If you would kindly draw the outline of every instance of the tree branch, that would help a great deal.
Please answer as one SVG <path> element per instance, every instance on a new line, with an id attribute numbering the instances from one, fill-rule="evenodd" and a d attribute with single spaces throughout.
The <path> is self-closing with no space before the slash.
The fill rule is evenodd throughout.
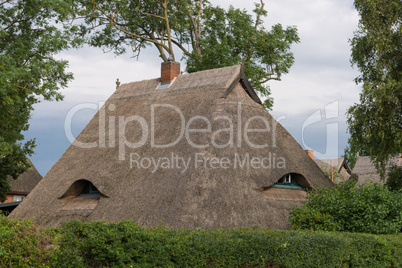
<path id="1" fill-rule="evenodd" d="M 140 10 L 139 6 L 136 7 L 136 10 L 142 14 L 158 18 L 164 20 L 166 25 L 166 30 L 168 45 L 167 47 L 164 43 L 164 36 L 166 35 L 159 33 L 157 30 L 157 33 L 160 37 L 161 42 L 159 44 L 155 42 L 154 43 L 157 47 L 160 52 L 161 52 L 161 48 L 164 48 L 173 58 L 174 61 L 175 59 L 172 43 L 171 36 L 171 32 L 168 14 L 168 6 L 169 0 L 164 0 L 163 4 L 162 5 L 164 9 L 164 15 L 163 17 L 158 15 L 144 12 Z M 160 55 L 166 62 L 164 53 Z"/>
<path id="2" fill-rule="evenodd" d="M 164 20 L 164 17 L 157 15 L 149 13 L 144 12 L 139 9 L 139 6 L 137 6 L 136 9 L 137 11 L 144 15 L 155 17 L 160 19 Z"/>
<path id="3" fill-rule="evenodd" d="M 199 39 L 200 37 L 198 33 L 198 28 L 191 13 L 190 14 L 190 10 L 188 14 L 189 15 L 192 25 L 194 29 L 193 33 L 191 33 L 192 45 L 194 47 L 192 48 L 196 50 L 198 55 L 201 56 L 201 52 L 199 44 Z M 194 33 L 194 37 L 193 35 Z"/>
<path id="4" fill-rule="evenodd" d="M 260 21 L 261 15 L 264 9 L 265 3 L 262 1 L 264 0 L 260 0 L 261 6 L 261 7 L 257 15 L 257 16 L 254 28 L 256 28 L 255 29 L 254 33 L 250 39 L 248 44 L 249 44 L 248 52 L 246 54 L 243 58 L 242 61 L 245 62 L 251 58 L 251 43 L 253 39 L 255 39 Z"/>
<path id="5" fill-rule="evenodd" d="M 147 41 L 143 40 L 139 43 L 141 44 L 135 46 L 134 43 L 136 41 L 133 37 L 132 40 L 131 45 L 133 53 L 138 52 L 136 51 L 140 49 L 140 47 Z"/>
<path id="6" fill-rule="evenodd" d="M 193 55 L 177 41 L 173 39 L 172 38 L 172 42 L 179 48 L 184 52 L 184 54 L 190 57 Z"/>
<path id="7" fill-rule="evenodd" d="M 153 36 L 148 34 L 151 38 L 148 38 L 144 36 L 137 34 L 131 32 L 121 27 L 115 22 L 114 17 L 109 16 L 99 4 L 94 0 L 92 0 L 92 1 L 97 8 L 98 8 L 113 27 L 112 30 L 119 31 L 120 31 L 133 38 L 137 38 L 143 40 L 142 43 L 145 42 L 149 42 L 155 44 L 159 51 L 160 51 L 161 55 L 160 55 L 164 61 L 167 61 L 166 57 L 163 52 L 163 49 L 170 53 L 173 57 L 173 51 L 170 43 L 169 47 L 164 44 L 162 43 L 164 42 L 159 42 L 158 39 Z M 165 6 L 167 7 L 167 4 L 168 0 L 165 0 L 164 5 Z M 167 8 L 165 10 L 165 16 L 167 16 Z M 168 25 L 168 21 L 167 19 L 167 23 Z M 162 36 L 164 35 L 159 35 Z"/>
<path id="8" fill-rule="evenodd" d="M 8 26 L 3 29 L 5 31 L 12 27 L 13 26 L 17 23 L 25 22 L 30 20 L 30 18 L 26 18 L 28 19 L 13 20 Z"/>
<path id="9" fill-rule="evenodd" d="M 200 0 L 199 3 L 198 18 L 198 37 L 202 36 L 201 35 L 201 16 L 202 4 L 202 0 Z"/>
<path id="10" fill-rule="evenodd" d="M 264 80 L 259 82 L 261 84 L 263 84 L 271 80 L 281 81 L 281 78 L 279 77 L 270 77 Z"/>
<path id="11" fill-rule="evenodd" d="M 258 27 L 262 12 L 264 8 L 265 4 L 263 1 L 264 0 L 260 0 L 261 6 L 259 13 L 258 12 L 255 24 L 255 31 L 251 39 L 254 39 L 257 32 Z"/>
<path id="12" fill-rule="evenodd" d="M 4 0 L 1 4 L 0 2 L 0 5 L 4 5 L 3 4 L 11 2 L 11 0 L 7 0 L 5 2 Z"/>
<path id="13" fill-rule="evenodd" d="M 169 51 L 168 51 L 171 56 L 173 57 L 173 61 L 175 61 L 175 58 L 172 45 L 171 34 L 170 26 L 169 22 L 168 13 L 167 7 L 169 0 L 165 0 L 163 4 L 164 10 L 165 19 L 167 30 L 168 41 Z"/>
<path id="14" fill-rule="evenodd" d="M 145 40 L 146 41 L 153 43 L 162 47 L 166 50 L 169 51 L 169 47 L 168 47 L 162 43 L 157 41 L 157 39 L 153 39 L 149 38 L 139 35 L 132 33 L 122 28 L 118 27 L 112 22 L 111 22 L 115 28 L 111 30 L 116 30 L 121 31 L 126 34 L 130 36 Z"/>
<path id="15" fill-rule="evenodd" d="M 17 87 L 28 91 L 32 91 L 32 90 L 24 86 L 21 86 L 17 85 Z"/>
<path id="16" fill-rule="evenodd" d="M 166 57 L 165 52 L 163 49 L 164 48 L 159 45 L 157 44 L 159 43 L 154 43 L 154 44 L 160 53 L 160 56 L 163 60 L 165 63 L 168 59 L 168 57 Z M 151 38 L 156 39 L 154 35 L 151 33 L 149 34 L 147 34 L 151 36 Z"/>
<path id="17" fill-rule="evenodd" d="M 199 56 L 203 55 L 202 54 L 201 48 L 200 46 L 201 26 L 201 18 L 202 4 L 202 0 L 200 0 L 199 3 L 198 14 L 197 12 L 198 26 L 194 19 L 193 15 L 191 13 L 190 9 L 187 8 L 189 17 L 193 28 L 193 33 L 192 31 L 190 35 L 191 37 L 193 50 L 194 48 Z"/>

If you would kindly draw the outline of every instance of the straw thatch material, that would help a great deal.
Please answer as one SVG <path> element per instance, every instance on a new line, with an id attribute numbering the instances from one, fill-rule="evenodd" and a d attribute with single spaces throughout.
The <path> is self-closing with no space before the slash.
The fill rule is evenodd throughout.
<path id="1" fill-rule="evenodd" d="M 332 170 L 334 178 L 334 182 L 336 183 L 343 182 L 349 179 L 351 175 L 351 170 L 344 157 L 339 157 L 341 158 L 327 159 L 314 159 L 314 160 L 319 167 L 325 172 L 323 173 L 329 174 L 330 177 L 331 175 L 331 164 L 332 166 Z"/>
<path id="2" fill-rule="evenodd" d="M 42 177 L 37 170 L 30 160 L 28 158 L 28 162 L 32 165 L 27 171 L 22 174 L 15 180 L 11 177 L 8 177 L 7 180 L 11 188 L 11 192 L 8 194 L 13 194 L 26 195 L 30 193 L 39 182 L 42 178 Z"/>
<path id="3" fill-rule="evenodd" d="M 288 228 L 289 210 L 303 200 L 304 192 L 269 188 L 286 174 L 292 173 L 299 184 L 307 189 L 319 186 L 333 186 L 331 182 L 295 140 L 262 106 L 243 78 L 240 65 L 178 76 L 169 89 L 157 90 L 159 79 L 130 83 L 121 85 L 94 117 L 21 206 L 10 215 L 15 218 L 32 218 L 41 226 L 56 226 L 64 221 L 75 219 L 90 221 L 102 220 L 115 221 L 130 219 L 143 226 L 169 225 L 173 228 L 203 228 L 251 226 L 257 225 L 273 228 Z M 126 147 L 125 160 L 119 160 L 119 130 L 116 126 L 115 132 L 106 130 L 104 145 L 86 149 L 77 147 L 78 142 L 99 142 L 100 133 L 99 126 L 117 125 L 118 117 L 140 116 L 151 126 L 151 104 L 172 104 L 183 112 L 186 123 L 195 116 L 202 116 L 210 120 L 212 132 L 190 133 L 193 144 L 210 146 L 203 148 L 192 147 L 184 137 L 175 145 L 168 148 L 153 148 L 149 136 L 144 145 L 136 149 Z M 175 155 L 192 160 L 198 152 L 206 157 L 212 157 L 233 159 L 237 156 L 244 157 L 248 154 L 250 158 L 281 157 L 285 160 L 285 166 L 280 168 L 243 168 L 231 166 L 227 169 L 200 165 L 196 167 L 193 160 L 188 169 L 168 168 L 156 170 L 134 167 L 130 169 L 129 161 L 130 153 L 135 153 L 142 157 L 169 158 Z M 155 118 L 155 144 L 167 144 L 175 140 L 181 132 L 181 120 L 176 111 L 166 108 L 158 108 Z M 257 149 L 247 143 L 242 135 L 237 136 L 237 130 L 244 127 L 247 120 L 255 116 L 260 116 L 269 122 L 270 131 L 248 133 L 250 142 L 261 145 L 268 142 L 269 147 Z M 76 198 L 85 180 L 90 182 L 102 193 L 99 198 Z M 132 122 L 126 126 L 126 139 L 133 143 L 141 140 L 142 130 L 138 122 Z M 224 146 L 230 138 L 229 132 L 214 133 L 216 130 L 232 127 L 227 119 L 231 119 L 235 130 L 234 146 Z M 199 118 L 191 123 L 190 128 L 207 129 L 207 123 Z M 248 129 L 265 129 L 266 125 L 263 120 L 253 120 Z M 237 79 L 238 81 L 228 95 L 224 94 Z M 98 120 L 105 113 L 104 125 Z M 218 146 L 211 144 L 212 137 Z"/>
<path id="4" fill-rule="evenodd" d="M 380 177 L 374 165 L 371 161 L 369 156 L 361 156 L 359 157 L 358 157 L 355 165 L 353 171 L 353 173 L 357 175 L 358 176 L 358 180 L 357 184 L 359 185 L 370 182 L 375 183 L 380 183 L 384 184 L 384 182 Z M 400 155 L 390 159 L 386 166 L 387 169 L 392 165 L 402 166 L 402 159 L 401 155 Z"/>

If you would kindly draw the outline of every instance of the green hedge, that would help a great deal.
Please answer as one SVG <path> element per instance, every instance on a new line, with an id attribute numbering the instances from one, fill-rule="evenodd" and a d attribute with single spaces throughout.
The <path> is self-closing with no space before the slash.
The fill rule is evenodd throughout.
<path id="1" fill-rule="evenodd" d="M 358 232 L 377 234 L 394 234 L 402 232 L 402 190 L 396 191 L 392 191 L 386 186 L 381 184 L 369 183 L 356 186 L 357 180 L 349 180 L 333 187 L 325 188 L 320 188 L 316 191 L 309 191 L 307 195 L 307 199 L 302 206 L 294 208 L 290 213 L 290 221 L 292 229 L 306 229 L 310 230 Z"/>
<path id="2" fill-rule="evenodd" d="M 84 267 L 196 267 L 203 266 L 226 267 L 402 267 L 402 235 L 377 235 L 331 232 L 293 231 L 262 229 L 257 227 L 229 229 L 223 228 L 208 231 L 199 229 L 193 230 L 171 230 L 164 228 L 142 228 L 128 221 L 117 223 L 94 222 L 88 223 L 72 221 L 55 230 L 45 231 L 36 229 L 32 222 L 11 220 L 1 217 L 0 254 L 0 266 L 5 267 L 15 266 Z"/>
<path id="3" fill-rule="evenodd" d="M 50 249 L 49 245 L 51 245 L 56 234 L 55 230 L 39 230 L 31 221 L 25 220 L 17 220 L 9 219 L 2 215 L 0 210 L 0 267 L 46 267 L 51 261 L 54 252 Z"/>

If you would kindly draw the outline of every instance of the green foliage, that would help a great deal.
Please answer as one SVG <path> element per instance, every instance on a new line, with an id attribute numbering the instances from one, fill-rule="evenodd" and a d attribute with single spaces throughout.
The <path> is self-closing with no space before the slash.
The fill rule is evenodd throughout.
<path id="1" fill-rule="evenodd" d="M 335 183 L 341 182 L 340 181 L 340 175 L 336 167 L 332 167 L 332 172 L 331 170 L 331 166 L 327 167 L 329 168 L 323 168 L 322 170 L 327 177 Z"/>
<path id="2" fill-rule="evenodd" d="M 22 132 L 28 130 L 29 126 L 28 121 L 34 106 L 40 99 L 49 100 L 59 100 L 63 98 L 57 90 L 61 87 L 65 87 L 72 78 L 72 74 L 66 72 L 67 62 L 62 60 L 56 60 L 53 56 L 58 52 L 69 47 L 71 39 L 66 27 L 63 31 L 55 24 L 55 20 L 63 19 L 67 11 L 66 3 L 62 1 L 47 0 L 43 1 L 33 0 L 10 0 L 0 2 L 0 201 L 4 201 L 9 188 L 6 178 L 11 175 L 14 179 L 30 167 L 25 155 L 31 155 L 35 146 L 35 140 L 23 141 L 24 137 Z M 80 40 L 76 39 L 73 44 L 78 44 Z"/>
<path id="3" fill-rule="evenodd" d="M 202 53 L 200 56 L 194 50 L 191 56 L 186 55 L 187 71 L 192 72 L 240 64 L 244 58 L 245 62 L 245 73 L 256 90 L 266 99 L 264 104 L 266 108 L 271 108 L 273 104 L 273 99 L 269 97 L 270 93 L 269 87 L 266 83 L 275 74 L 276 80 L 280 80 L 281 75 L 288 73 L 290 68 L 294 62 L 294 58 L 290 50 L 291 43 L 299 43 L 299 39 L 296 27 L 288 27 L 284 29 L 281 24 L 277 24 L 272 27 L 270 32 L 263 27 L 255 28 L 255 23 L 252 17 L 244 10 L 236 9 L 232 6 L 227 10 L 219 7 L 209 6 L 204 9 L 202 20 L 204 21 L 202 35 L 200 41 L 200 46 Z M 260 11 L 259 5 L 254 12 L 257 17 Z M 260 15 L 260 19 L 259 23 L 262 24 L 261 16 L 266 16 L 266 11 Z"/>
<path id="4" fill-rule="evenodd" d="M 402 189 L 402 167 L 400 166 L 394 165 L 389 168 L 389 171 L 387 179 L 386 184 L 391 190 L 392 191 L 401 191 Z"/>
<path id="5" fill-rule="evenodd" d="M 82 266 L 87 267 L 94 267 L 107 266 L 122 267 L 130 264 L 159 266 L 166 265 L 170 263 L 168 248 L 164 245 L 169 243 L 169 238 L 168 231 L 162 229 L 148 230 L 137 226 L 129 222 L 123 222 L 116 224 L 107 224 L 103 222 L 84 223 L 78 222 L 71 222 L 61 228 L 61 244 L 58 262 L 67 264 L 70 266 L 78 267 Z"/>
<path id="6" fill-rule="evenodd" d="M 349 180 L 331 188 L 321 188 L 317 191 L 311 191 L 308 193 L 307 200 L 301 207 L 297 207 L 292 210 L 290 214 L 290 221 L 293 229 L 303 229 L 333 231 L 337 231 L 360 232 L 378 234 L 388 234 L 397 233 L 402 231 L 402 192 L 392 192 L 385 186 L 381 184 L 367 184 L 356 187 L 356 180 Z"/>
<path id="7" fill-rule="evenodd" d="M 0 216 L 0 267 L 145 267 L 287 267 L 400 267 L 402 263 L 402 235 L 376 235 L 345 233 L 277 230 L 254 227 L 230 229 L 224 228 L 209 230 L 196 229 L 192 230 L 171 230 L 163 228 L 142 228 L 128 221 L 116 223 L 92 222 L 88 223 L 73 221 L 65 224 L 57 230 L 39 230 L 29 221 L 17 221 Z"/>
<path id="8" fill-rule="evenodd" d="M 348 151 L 351 158 L 355 158 L 357 153 L 361 155 L 370 155 L 381 175 L 385 179 L 386 165 L 389 159 L 402 151 L 402 45 L 402 31 L 401 27 L 402 17 L 402 2 L 398 0 L 355 0 L 354 4 L 360 16 L 359 29 L 354 33 L 354 38 L 350 41 L 352 48 L 351 63 L 359 68 L 361 75 L 356 78 L 356 83 L 362 83 L 363 90 L 360 96 L 360 103 L 353 105 L 348 111 L 348 125 L 351 136 L 349 140 L 349 147 Z"/>
<path id="9" fill-rule="evenodd" d="M 75 8 L 74 17 L 85 17 L 80 29 L 80 34 L 86 36 L 88 41 L 92 46 L 106 48 L 118 54 L 126 53 L 127 49 L 131 49 L 137 58 L 142 50 L 149 46 L 155 46 L 161 58 L 166 62 L 170 54 L 175 59 L 174 51 L 180 51 L 186 61 L 188 72 L 192 72 L 209 69 L 230 66 L 245 62 L 245 72 L 260 95 L 266 98 L 265 106 L 270 109 L 272 105 L 269 88 L 265 83 L 270 79 L 280 80 L 280 75 L 288 73 L 295 60 L 290 50 L 291 44 L 300 42 L 296 27 L 283 27 L 279 24 L 274 25 L 270 32 L 262 26 L 262 18 L 268 14 L 263 5 L 257 4 L 254 11 L 255 19 L 246 10 L 242 10 L 231 7 L 227 10 L 217 6 L 213 6 L 206 0 L 199 1 L 191 0 L 149 1 L 137 0 L 133 1 L 121 0 L 116 1 L 102 0 L 70 0 Z"/>
<path id="10" fill-rule="evenodd" d="M 352 170 L 353 170 L 354 167 L 357 161 L 357 158 L 360 156 L 368 156 L 368 153 L 362 149 L 358 148 L 357 147 L 350 144 L 345 148 L 345 157 L 347 162 Z M 350 140 L 349 141 L 350 143 Z"/>
<path id="11" fill-rule="evenodd" d="M 53 251 L 51 245 L 56 232 L 53 230 L 39 230 L 31 221 L 23 220 L 17 220 L 9 219 L 4 216 L 0 215 L 0 267 L 46 267 L 52 258 Z"/>

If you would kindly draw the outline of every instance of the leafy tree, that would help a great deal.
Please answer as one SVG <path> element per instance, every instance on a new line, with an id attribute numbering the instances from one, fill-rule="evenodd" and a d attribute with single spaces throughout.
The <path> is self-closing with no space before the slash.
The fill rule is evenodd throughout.
<path id="1" fill-rule="evenodd" d="M 379 234 L 388 234 L 402 232 L 402 191 L 391 192 L 387 186 L 380 184 L 367 184 L 356 187 L 357 179 L 351 179 L 330 188 L 322 188 L 317 191 L 309 191 L 307 197 L 307 202 L 300 207 L 294 208 L 290 214 L 290 222 L 293 229 L 304 229 L 334 231 L 361 232 Z"/>
<path id="2" fill-rule="evenodd" d="M 31 155 L 35 146 L 35 140 L 23 141 L 24 137 L 22 133 L 29 128 L 28 122 L 35 103 L 41 99 L 48 100 L 61 100 L 62 96 L 57 90 L 61 87 L 65 87 L 68 81 L 72 79 L 72 74 L 66 72 L 67 62 L 62 60 L 57 60 L 53 57 L 57 52 L 69 47 L 70 36 L 58 28 L 56 24 L 51 22 L 59 19 L 63 19 L 69 7 L 66 3 L 56 0 L 5 0 L 0 3 L 0 201 L 4 201 L 7 193 L 10 189 L 6 177 L 11 176 L 15 179 L 30 166 L 25 155 Z"/>
<path id="3" fill-rule="evenodd" d="M 167 61 L 170 55 L 175 60 L 175 50 L 179 50 L 186 61 L 188 73 L 202 70 L 239 64 L 244 60 L 246 74 L 261 95 L 267 98 L 264 105 L 268 108 L 272 107 L 269 88 L 265 83 L 270 80 L 280 80 L 281 75 L 287 73 L 294 61 L 293 55 L 290 51 L 291 44 L 299 42 L 299 38 L 295 27 L 289 27 L 285 29 L 279 24 L 274 25 L 270 32 L 264 28 L 262 18 L 267 15 L 263 1 L 256 5 L 254 12 L 256 16 L 255 20 L 247 11 L 231 7 L 227 10 L 213 6 L 206 0 L 170 0 L 150 1 L 136 0 L 132 1 L 122 0 L 115 1 L 103 0 L 72 0 L 76 9 L 75 18 L 85 18 L 81 26 L 81 34 L 86 35 L 90 44 L 96 47 L 108 48 L 118 54 L 124 54 L 129 47 L 137 58 L 142 49 L 148 46 L 155 46 L 163 61 Z"/>
<path id="4" fill-rule="evenodd" d="M 384 179 L 388 160 L 402 151 L 402 50 L 402 32 L 401 28 L 402 14 L 402 2 L 398 0 L 355 0 L 354 4 L 360 16 L 359 27 L 350 41 L 352 48 L 351 63 L 359 68 L 361 75 L 355 79 L 356 83 L 362 83 L 363 90 L 360 95 L 360 103 L 353 105 L 348 111 L 348 122 L 350 135 L 348 153 L 351 159 L 356 158 L 356 154 L 369 155 Z"/>

